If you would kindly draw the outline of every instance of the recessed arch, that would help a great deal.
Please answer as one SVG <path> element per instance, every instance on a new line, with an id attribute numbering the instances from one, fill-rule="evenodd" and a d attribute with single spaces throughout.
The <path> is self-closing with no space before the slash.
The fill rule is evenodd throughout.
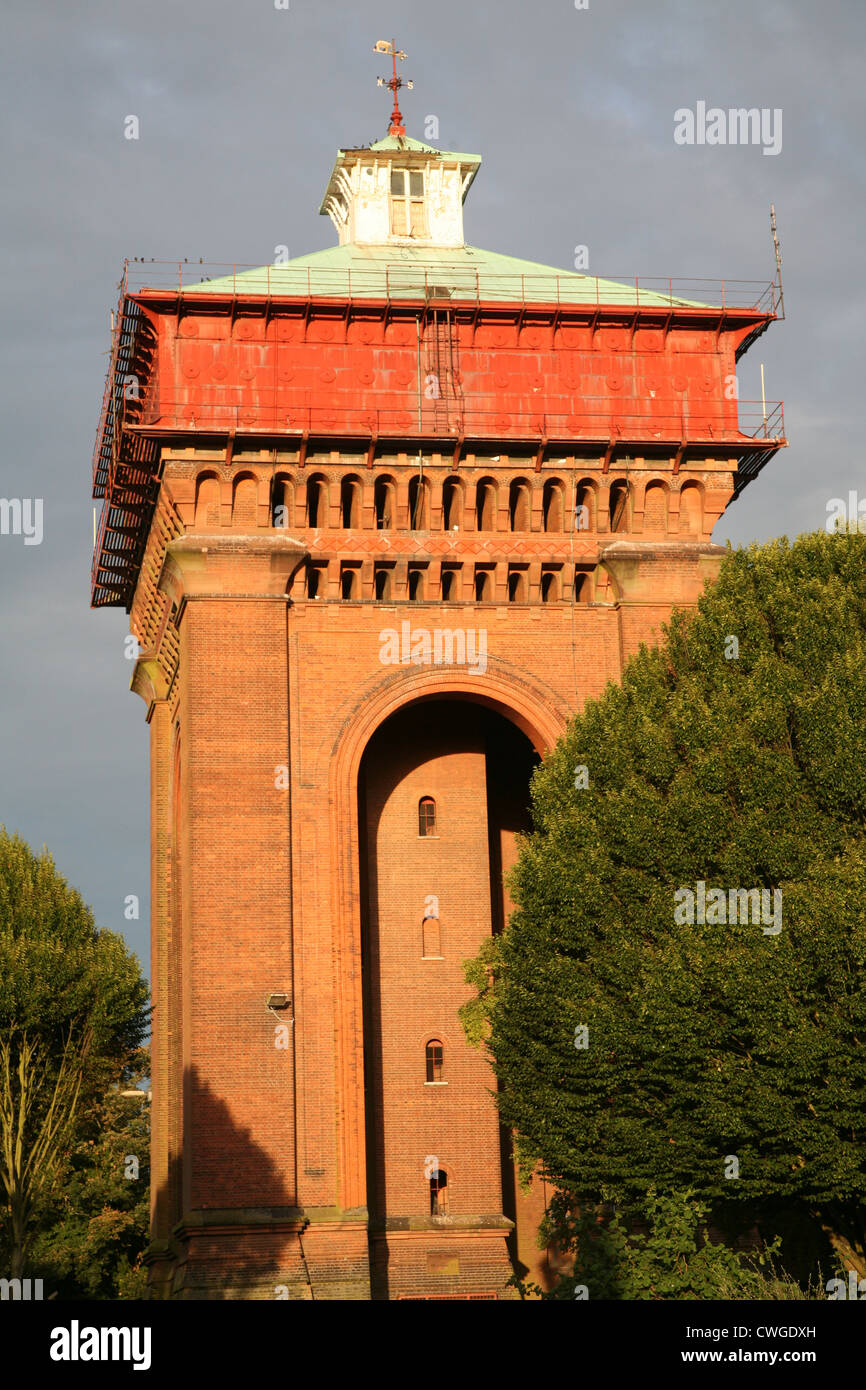
<path id="1" fill-rule="evenodd" d="M 376 528 L 380 530 L 392 530 L 396 525 L 396 485 L 394 479 L 389 475 L 381 475 L 376 478 L 374 485 L 374 512 Z"/>
<path id="2" fill-rule="evenodd" d="M 329 493 L 327 480 L 324 474 L 316 473 L 308 478 L 306 486 L 306 522 L 308 527 L 312 529 L 319 529 L 327 526 L 328 518 Z"/>
<path id="3" fill-rule="evenodd" d="M 497 484 L 493 478 L 488 477 L 480 479 L 476 485 L 475 495 L 476 531 L 494 531 L 496 524 L 496 517 L 498 493 Z"/>
<path id="4" fill-rule="evenodd" d="M 531 528 L 531 487 L 529 481 L 525 478 L 520 477 L 512 480 L 509 487 L 509 519 L 511 531 L 528 532 Z"/>
<path id="5" fill-rule="evenodd" d="M 341 994 L 336 1018 L 338 1099 L 346 1119 L 341 1129 L 338 1182 L 341 1205 L 345 1209 L 362 1206 L 366 1200 L 366 1163 L 363 1144 L 353 1137 L 364 1133 L 363 1036 L 358 801 L 357 790 L 361 759 L 373 735 L 395 711 L 431 700 L 465 700 L 497 711 L 524 733 L 535 751 L 542 757 L 564 732 L 571 712 L 559 695 L 536 676 L 513 676 L 490 662 L 484 675 L 464 669 L 399 669 L 379 678 L 363 692 L 354 691 L 339 726 L 341 731 L 329 755 L 329 826 L 336 857 L 334 940 L 336 977 L 347 983 Z"/>
<path id="6" fill-rule="evenodd" d="M 597 527 L 597 489 L 595 484 L 592 480 L 584 478 L 577 483 L 575 490 L 573 525 L 575 530 L 582 531 L 595 531 Z"/>
<path id="7" fill-rule="evenodd" d="M 563 481 L 558 478 L 550 478 L 545 481 L 543 491 L 543 531 L 548 532 L 562 532 L 564 528 L 565 498 L 565 489 Z"/>
<path id="8" fill-rule="evenodd" d="M 220 526 L 220 484 L 218 476 L 211 470 L 198 475 L 196 479 L 194 519 L 195 529 L 203 528 L 212 529 Z"/>
<path id="9" fill-rule="evenodd" d="M 660 481 L 652 481 L 647 484 L 644 503 L 644 533 L 662 533 L 667 530 L 668 492 L 666 485 Z"/>
<path id="10" fill-rule="evenodd" d="M 362 486 L 361 479 L 355 475 L 349 474 L 342 478 L 340 484 L 340 494 L 341 524 L 344 529 L 358 529 L 362 523 Z"/>
<path id="11" fill-rule="evenodd" d="M 464 498 L 465 488 L 461 478 L 447 478 L 443 484 L 442 495 L 442 521 L 443 529 L 447 531 L 458 530 L 463 526 Z"/>

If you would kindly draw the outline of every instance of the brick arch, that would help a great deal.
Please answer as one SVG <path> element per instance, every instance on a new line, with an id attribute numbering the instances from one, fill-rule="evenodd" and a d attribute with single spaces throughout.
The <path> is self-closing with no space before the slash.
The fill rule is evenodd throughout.
<path id="1" fill-rule="evenodd" d="M 214 469 L 208 469 L 197 473 L 195 480 L 193 527 L 197 529 L 220 526 L 220 502 L 221 498 L 220 477 Z"/>
<path id="2" fill-rule="evenodd" d="M 335 848 L 332 877 L 332 909 L 335 974 L 337 1112 L 342 1115 L 338 1161 L 339 1202 L 344 1211 L 364 1206 L 366 1198 L 366 1144 L 363 1061 L 363 1015 L 361 949 L 359 840 L 357 789 L 361 759 L 372 736 L 392 713 L 426 698 L 446 695 L 484 704 L 515 724 L 527 737 L 537 753 L 543 755 L 563 733 L 571 711 L 535 678 L 513 674 L 491 662 L 484 674 L 475 675 L 463 669 L 424 671 L 414 667 L 391 676 L 371 690 L 348 715 L 331 752 L 329 774 L 330 842 Z"/>
<path id="3" fill-rule="evenodd" d="M 255 526 L 257 519 L 257 508 L 259 481 L 255 473 L 249 470 L 245 470 L 238 473 L 232 481 L 232 521 L 234 526 Z"/>

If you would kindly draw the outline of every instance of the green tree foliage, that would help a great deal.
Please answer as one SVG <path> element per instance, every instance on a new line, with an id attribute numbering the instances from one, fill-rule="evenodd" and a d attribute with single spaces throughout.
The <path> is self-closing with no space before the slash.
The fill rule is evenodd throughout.
<path id="1" fill-rule="evenodd" d="M 735 1251 L 718 1238 L 709 1237 L 709 1206 L 690 1192 L 661 1196 L 651 1189 L 642 1200 L 636 1220 L 608 1204 L 579 1208 L 562 1192 L 553 1195 L 540 1240 L 554 1242 L 561 1252 L 574 1255 L 573 1272 L 548 1291 L 529 1283 L 519 1283 L 522 1294 L 555 1301 L 589 1298 L 617 1300 L 800 1300 L 821 1295 L 823 1285 L 817 1283 L 806 1290 L 776 1267 L 779 1239 L 766 1249 Z"/>
<path id="2" fill-rule="evenodd" d="M 486 1015 L 503 1119 L 516 1131 L 518 1152 L 581 1203 L 596 1204 L 608 1197 L 631 1207 L 653 1188 L 661 1195 L 693 1191 L 716 1208 L 794 1202 L 815 1215 L 847 1261 L 864 1272 L 866 1013 L 866 536 L 818 534 L 730 553 L 693 614 L 674 614 L 660 649 L 642 649 L 600 699 L 587 705 L 533 779 L 534 832 L 525 841 L 510 884 L 517 908 L 494 954 L 470 967 L 482 993 L 464 1015 L 477 1033 L 479 1008 Z M 782 931 L 766 932 L 760 922 L 675 921 L 676 891 L 703 882 L 710 888 L 782 890 Z M 575 768 L 588 767 L 589 787 L 575 787 Z M 493 969 L 495 990 L 483 987 Z"/>
<path id="3" fill-rule="evenodd" d="M 77 1136 L 63 1182 L 37 1212 L 31 1251 L 32 1267 L 48 1288 L 60 1298 L 110 1300 L 146 1297 L 146 1272 L 140 1260 L 149 1238 L 149 1109 L 144 1088 L 134 1096 L 113 1088 L 78 1119 Z M 145 1049 L 131 1064 L 124 1091 L 134 1091 L 149 1072 L 149 1055 Z"/>
<path id="4" fill-rule="evenodd" d="M 78 1139 L 77 1120 L 92 1113 L 112 1086 L 121 1085 L 133 1072 L 147 1025 L 147 988 L 138 963 L 118 934 L 97 929 L 90 909 L 58 873 L 47 851 L 36 857 L 22 840 L 0 829 L 0 1187 L 6 1200 L 1 1232 L 12 1277 L 19 1277 L 26 1269 L 37 1214 L 68 1170 L 71 1151 Z"/>

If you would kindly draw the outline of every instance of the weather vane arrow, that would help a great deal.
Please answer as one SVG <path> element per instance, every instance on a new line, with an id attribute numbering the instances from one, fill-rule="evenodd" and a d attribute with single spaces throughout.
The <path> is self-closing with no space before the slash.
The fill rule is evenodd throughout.
<path id="1" fill-rule="evenodd" d="M 398 76 L 396 65 L 397 59 L 404 60 L 408 56 L 405 52 L 397 49 L 396 42 L 380 40 L 374 45 L 374 52 L 392 56 L 392 78 L 386 79 L 381 77 L 377 78 L 377 85 L 389 88 L 393 94 L 393 108 L 388 134 L 396 136 L 405 136 L 406 132 L 402 115 L 399 108 L 397 94 L 400 88 L 405 85 L 410 91 L 413 87 L 413 80 L 405 80 Z"/>

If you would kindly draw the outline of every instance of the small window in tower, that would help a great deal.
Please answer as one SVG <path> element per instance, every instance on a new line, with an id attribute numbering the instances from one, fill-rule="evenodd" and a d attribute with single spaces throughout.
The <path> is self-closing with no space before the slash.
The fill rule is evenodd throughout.
<path id="1" fill-rule="evenodd" d="M 359 580 L 359 575 L 358 571 L 355 567 L 347 566 L 343 568 L 341 575 L 341 597 L 346 600 L 352 600 L 358 598 Z"/>
<path id="2" fill-rule="evenodd" d="M 419 802 L 419 836 L 425 837 L 435 835 L 436 827 L 436 807 L 435 800 L 431 797 L 424 797 Z"/>
<path id="3" fill-rule="evenodd" d="M 454 570 L 443 569 L 441 575 L 441 596 L 443 602 L 449 602 L 453 600 L 456 580 Z"/>
<path id="4" fill-rule="evenodd" d="M 426 1080 L 428 1084 L 442 1083 L 443 1061 L 443 1045 L 440 1039 L 431 1039 L 426 1046 Z"/>
<path id="5" fill-rule="evenodd" d="M 390 185 L 391 189 L 392 234 L 402 236 L 426 236 L 426 223 L 424 197 L 424 182 L 423 171 L 412 171 L 392 168 Z"/>
<path id="6" fill-rule="evenodd" d="M 447 1172 L 438 1168 L 432 1171 L 429 1179 L 430 1201 L 430 1215 L 434 1217 L 447 1215 Z"/>
<path id="7" fill-rule="evenodd" d="M 441 936 L 439 919 L 428 917 L 422 921 L 422 959 L 442 959 L 441 950 Z"/>

